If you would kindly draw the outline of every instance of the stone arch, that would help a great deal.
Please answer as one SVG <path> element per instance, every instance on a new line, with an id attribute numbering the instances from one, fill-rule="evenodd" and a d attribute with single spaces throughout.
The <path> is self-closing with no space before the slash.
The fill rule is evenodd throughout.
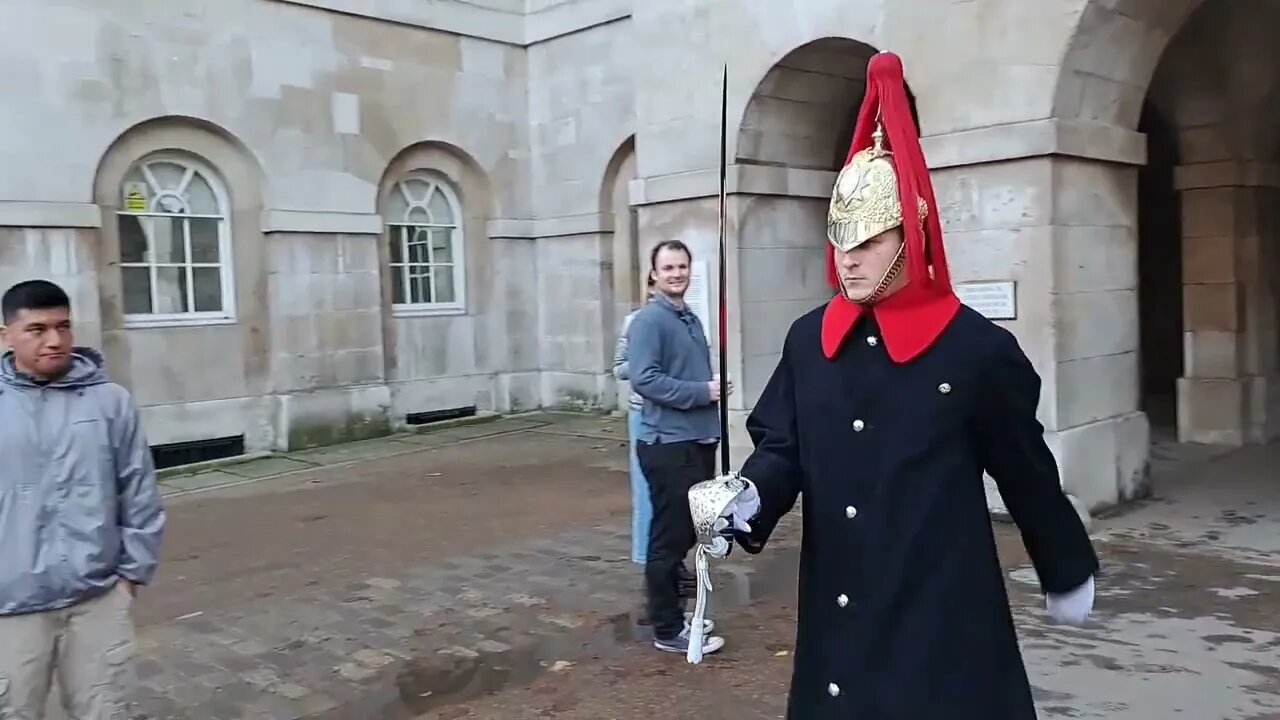
<path id="1" fill-rule="evenodd" d="M 381 208 L 392 178 L 409 170 L 411 166 L 427 163 L 452 180 L 460 194 L 466 215 L 484 218 L 502 217 L 501 209 L 493 192 L 488 174 L 473 155 L 455 144 L 440 140 L 423 140 L 403 148 L 392 157 L 379 180 L 375 206 Z"/>
<path id="2" fill-rule="evenodd" d="M 103 330 L 103 349 L 115 377 L 128 384 L 134 376 L 157 379 L 136 387 L 141 405 L 204 401 L 224 396 L 228 390 L 250 396 L 268 392 L 270 379 L 268 260 L 261 224 L 265 185 L 261 163 L 251 149 L 226 129 L 201 117 L 167 116 L 149 119 L 127 129 L 107 147 L 95 171 L 92 193 L 104 219 L 96 251 Z M 120 229 L 117 219 L 122 203 L 123 179 L 139 162 L 161 154 L 188 157 L 215 175 L 229 202 L 230 264 L 237 313 L 228 322 L 213 324 L 175 322 L 151 328 L 125 329 L 124 316 Z M 170 345 L 178 335 L 196 357 L 225 356 L 227 348 L 237 348 L 243 363 L 225 363 L 229 376 L 198 384 L 175 367 L 183 364 L 167 352 L 150 352 Z"/>
<path id="3" fill-rule="evenodd" d="M 611 305 L 603 309 L 604 319 L 603 335 L 606 339 L 605 347 L 611 354 L 617 340 L 623 318 L 642 302 L 644 294 L 644 273 L 640 250 L 637 214 L 630 202 L 630 184 L 637 176 L 635 135 L 624 140 L 615 150 L 606 166 L 599 195 L 599 211 L 605 227 L 611 228 L 612 234 L 607 251 L 611 257 L 612 271 L 603 295 L 612 300 Z M 617 408 L 627 408 L 626 384 L 618 384 Z"/>
<path id="4" fill-rule="evenodd" d="M 1176 252 L 1178 262 L 1157 262 L 1139 255 L 1138 315 L 1150 323 L 1158 310 L 1143 306 L 1153 303 L 1182 310 L 1181 342 L 1174 346 L 1169 328 L 1141 332 L 1135 374 L 1156 354 L 1183 353 L 1173 416 L 1177 440 L 1232 444 L 1267 440 L 1280 434 L 1280 326 L 1280 215 L 1271 209 L 1280 203 L 1280 121 L 1280 63 L 1255 49 L 1266 46 L 1268 29 L 1280 21 L 1280 9 L 1269 3 L 1174 0 L 1117 7 L 1116 3 L 1091 0 L 1084 3 L 1064 52 L 1054 97 L 1053 117 L 1144 132 L 1148 141 L 1147 166 L 1136 174 L 1131 168 L 1120 187 L 1136 181 L 1143 207 L 1119 202 L 1114 207 L 1129 208 L 1125 222 L 1138 238 L 1125 253 Z M 1162 217 L 1149 206 L 1154 197 L 1179 217 Z M 1146 347 L 1155 334 L 1166 336 L 1160 348 Z M 1133 382 L 1139 388 L 1152 384 L 1141 374 Z M 1171 292 L 1180 292 L 1180 303 L 1163 300 Z M 1153 283 L 1158 273 L 1179 274 Z M 1158 230 L 1169 237 L 1149 237 Z"/>
<path id="5" fill-rule="evenodd" d="M 643 287 L 640 283 L 639 241 L 636 226 L 636 215 L 630 204 L 630 183 L 637 178 L 635 138 L 630 136 L 618 146 L 610 158 L 601 183 L 599 199 L 599 212 L 604 220 L 603 226 L 612 229 L 613 237 L 612 249 L 614 296 L 618 310 L 635 305 L 641 298 Z"/>
<path id="6" fill-rule="evenodd" d="M 752 319 L 739 324 L 742 362 L 740 392 L 735 395 L 742 411 L 751 408 L 777 362 L 786 329 L 794 319 L 831 298 L 831 290 L 825 281 L 826 211 L 836 170 L 843 164 L 864 93 L 867 62 L 878 50 L 870 44 L 844 37 L 823 37 L 786 51 L 763 75 L 747 103 L 738 129 L 735 159 L 739 187 L 752 189 L 734 194 L 731 207 L 736 225 L 729 237 L 737 243 L 736 270 L 731 266 L 730 278 L 738 277 L 740 317 Z"/>
<path id="7" fill-rule="evenodd" d="M 493 292 L 492 249 L 486 226 L 497 211 L 489 177 L 472 155 L 451 143 L 430 140 L 416 143 L 401 150 L 389 162 L 378 183 L 375 207 L 380 214 L 387 212 L 389 195 L 396 191 L 398 182 L 417 173 L 427 173 L 446 184 L 460 211 L 461 243 L 465 277 L 461 308 L 437 312 L 433 311 L 398 313 L 393 310 L 393 282 L 391 276 L 390 219 L 384 215 L 384 230 L 378 241 L 378 261 L 381 280 L 382 333 L 386 376 L 392 383 L 424 380 L 450 372 L 440 339 L 453 334 L 452 328 L 468 326 L 489 312 Z M 489 357 L 487 333 L 468 333 L 474 338 L 475 346 L 455 354 L 459 357 L 484 358 Z M 440 348 L 440 362 L 421 363 L 411 349 L 425 344 Z M 410 409 L 421 410 L 413 404 L 426 401 L 425 397 L 404 401 Z"/>
<path id="8" fill-rule="evenodd" d="M 1207 0 L 1165 0 L 1149 3 L 1138 3 L 1122 9 L 1109 0 L 1086 0 L 1066 45 L 1053 97 L 1051 116 L 1059 119 L 1080 120 L 1132 129 L 1137 126 L 1150 82 L 1169 42 L 1184 25 L 1187 18 Z"/>
<path id="9" fill-rule="evenodd" d="M 467 314 L 483 312 L 482 298 L 487 297 L 488 287 L 483 269 L 488 266 L 489 258 L 486 224 L 496 210 L 488 176 L 471 155 L 454 145 L 438 141 L 424 141 L 403 149 L 389 162 L 378 184 L 376 204 L 379 214 L 384 212 L 389 194 L 395 190 L 397 182 L 415 172 L 434 172 L 447 183 L 459 206 L 463 228 L 462 239 L 465 255 L 467 297 L 463 301 Z M 390 283 L 384 282 L 384 304 L 390 308 Z M 380 253 L 384 268 L 390 260 L 384 241 Z"/>
<path id="10" fill-rule="evenodd" d="M 808 42 L 785 53 L 763 75 L 746 106 L 738 129 L 735 160 L 739 164 L 789 167 L 818 170 L 835 170 L 843 160 L 851 129 L 865 91 L 866 62 L 878 51 L 871 45 L 844 37 L 825 37 Z"/>

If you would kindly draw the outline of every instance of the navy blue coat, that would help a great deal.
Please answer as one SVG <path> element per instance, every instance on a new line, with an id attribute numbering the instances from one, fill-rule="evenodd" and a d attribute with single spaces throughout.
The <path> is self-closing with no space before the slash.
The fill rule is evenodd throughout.
<path id="1" fill-rule="evenodd" d="M 756 447 L 741 473 L 757 485 L 763 506 L 750 534 L 737 537 L 748 552 L 760 552 L 778 521 L 801 499 L 803 514 L 798 627 L 788 710 L 789 720 L 1034 720 L 1036 716 L 1027 674 L 1019 651 L 985 497 L 982 472 L 991 474 L 1020 533 L 1046 593 L 1074 590 L 1100 567 L 1085 528 L 1061 488 L 1056 464 L 1036 417 L 1041 381 L 1012 334 L 963 305 L 928 351 L 901 365 L 889 359 L 872 314 L 862 316 L 833 360 L 823 356 L 820 339 L 823 308 L 808 313 L 792 324 L 778 365 L 746 423 Z"/>

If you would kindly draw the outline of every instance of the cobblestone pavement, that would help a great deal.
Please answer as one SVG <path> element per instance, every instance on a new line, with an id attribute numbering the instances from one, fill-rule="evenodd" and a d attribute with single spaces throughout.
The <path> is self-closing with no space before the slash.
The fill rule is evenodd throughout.
<path id="1" fill-rule="evenodd" d="M 1063 628 L 1047 624 L 1034 576 L 1013 526 L 1000 524 L 996 532 L 1040 718 L 1107 718 L 1129 720 L 1275 720 L 1280 714 L 1280 556 L 1280 482 L 1273 468 L 1280 457 L 1280 445 L 1185 465 L 1157 480 L 1157 496 L 1134 510 L 1101 523 L 1096 536 L 1104 564 L 1095 619 L 1085 628 Z M 779 568 L 752 576 L 750 581 L 780 588 L 775 596 L 764 596 L 754 605 L 716 618 L 729 645 L 696 669 L 679 658 L 656 654 L 638 640 L 619 651 L 554 669 L 529 684 L 427 713 L 423 720 L 501 719 L 638 720 L 656 717 L 698 717 L 752 720 L 783 717 L 794 628 L 794 569 Z"/>
<path id="2" fill-rule="evenodd" d="M 228 476 L 170 491 L 171 526 L 159 582 L 138 599 L 140 689 L 132 699 L 132 718 L 211 718 L 485 718 L 649 718 L 682 707 L 676 717 L 779 718 L 789 677 L 798 515 L 789 516 L 770 552 L 754 557 L 739 553 L 717 565 L 716 616 L 731 644 L 699 668 L 651 651 L 644 642 L 639 570 L 627 561 L 629 499 L 622 422 L 595 417 L 539 415 L 313 451 L 303 469 L 278 464 L 220 469 Z M 1016 533 L 1009 525 L 998 528 L 1032 679 L 1038 689 L 1042 717 L 1225 720 L 1279 718 L 1280 568 L 1249 547 L 1280 527 L 1280 491 L 1260 500 L 1245 479 L 1230 493 L 1223 473 L 1255 473 L 1275 456 L 1238 462 L 1235 455 L 1210 459 L 1186 476 L 1215 476 L 1215 493 L 1191 484 L 1097 528 L 1107 568 L 1095 626 L 1078 630 L 1047 627 Z"/>
<path id="3" fill-rule="evenodd" d="M 214 718 L 406 718 L 459 698 L 534 676 L 560 659 L 618 642 L 610 629 L 637 607 L 640 571 L 629 562 L 629 503 L 624 424 L 616 419 L 588 416 L 537 415 L 346 445 L 165 477 L 170 523 L 160 577 L 136 602 L 138 690 L 130 700 L 129 718 Z"/>

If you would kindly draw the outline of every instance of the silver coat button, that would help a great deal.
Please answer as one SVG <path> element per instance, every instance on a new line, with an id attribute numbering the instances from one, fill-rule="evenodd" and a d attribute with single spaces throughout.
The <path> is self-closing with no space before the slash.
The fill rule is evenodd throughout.
<path id="1" fill-rule="evenodd" d="M 836 697 L 840 694 L 840 690 L 839 686 L 834 683 L 828 684 L 828 692 L 832 697 Z"/>
<path id="2" fill-rule="evenodd" d="M 865 425 L 862 420 L 859 419 L 852 422 L 852 427 L 855 432 L 860 432 L 864 429 Z"/>
<path id="3" fill-rule="evenodd" d="M 873 347 L 877 345 L 879 341 L 877 337 L 873 336 L 867 336 L 866 342 L 868 345 Z"/>
<path id="4" fill-rule="evenodd" d="M 947 394 L 951 392 L 951 387 L 949 383 L 944 382 L 938 386 L 938 391 L 943 394 Z"/>
<path id="5" fill-rule="evenodd" d="M 847 518 L 852 519 L 857 516 L 857 509 L 853 506 L 850 505 L 845 508 L 845 513 Z"/>
<path id="6" fill-rule="evenodd" d="M 841 594 L 836 599 L 838 606 L 842 608 L 846 607 L 850 599 L 845 594 Z"/>

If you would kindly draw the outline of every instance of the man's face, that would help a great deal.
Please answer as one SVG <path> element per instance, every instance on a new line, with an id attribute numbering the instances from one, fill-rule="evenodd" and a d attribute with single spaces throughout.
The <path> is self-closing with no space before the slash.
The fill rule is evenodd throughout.
<path id="1" fill-rule="evenodd" d="M 881 279 L 892 265 L 903 242 L 901 227 L 888 230 L 868 240 L 849 251 L 842 251 L 837 248 L 833 248 L 838 275 L 846 296 L 854 300 L 861 300 L 870 296 L 876 289 Z M 905 275 L 894 282 L 900 283 Z"/>
<path id="2" fill-rule="evenodd" d="M 653 274 L 657 291 L 669 297 L 682 298 L 688 287 L 690 276 L 690 258 L 683 250 L 667 247 L 663 247 L 655 257 Z"/>
<path id="3" fill-rule="evenodd" d="M 20 309 L 3 329 L 4 338 L 13 351 L 18 369 L 40 380 L 56 379 L 65 372 L 70 363 L 70 353 L 74 340 L 69 308 Z"/>

